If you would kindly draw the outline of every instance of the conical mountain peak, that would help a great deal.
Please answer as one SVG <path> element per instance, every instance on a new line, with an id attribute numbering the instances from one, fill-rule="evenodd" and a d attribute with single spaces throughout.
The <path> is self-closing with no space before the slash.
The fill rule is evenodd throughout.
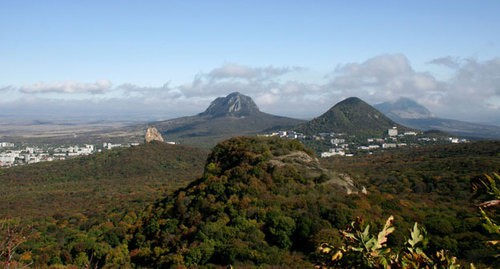
<path id="1" fill-rule="evenodd" d="M 324 132 L 347 133 L 353 135 L 381 135 L 388 130 L 387 129 L 395 126 L 405 130 L 406 128 L 396 123 L 388 118 L 380 112 L 362 100 L 356 97 L 350 97 L 338 103 L 322 115 L 300 126 L 299 130 L 307 134 L 315 134 Z"/>
<path id="2" fill-rule="evenodd" d="M 220 97 L 214 100 L 210 105 L 204 112 L 198 115 L 205 116 L 219 117 L 223 116 L 242 117 L 249 116 L 256 113 L 260 112 L 257 106 L 251 97 L 242 94 L 238 92 L 234 92 L 224 97 Z"/>
<path id="3" fill-rule="evenodd" d="M 338 103 L 334 106 L 352 105 L 358 105 L 366 102 L 357 97 L 349 97 Z"/>
<path id="4" fill-rule="evenodd" d="M 386 102 L 376 105 L 375 107 L 388 116 L 393 119 L 426 119 L 434 117 L 432 113 L 425 107 L 421 105 L 415 101 L 408 98 L 402 97 L 397 100 L 390 102 Z"/>

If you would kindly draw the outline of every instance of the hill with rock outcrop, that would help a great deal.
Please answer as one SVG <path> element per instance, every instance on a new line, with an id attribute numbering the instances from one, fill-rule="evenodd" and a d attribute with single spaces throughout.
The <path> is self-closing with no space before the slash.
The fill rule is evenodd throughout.
<path id="1" fill-rule="evenodd" d="M 358 215 L 375 219 L 392 214 L 400 228 L 390 237 L 403 247 L 407 230 L 418 220 L 433 233 L 429 245 L 432 250 L 449 249 L 461 259 L 488 261 L 488 245 L 477 243 L 486 240 L 476 206 L 470 199 L 470 181 L 463 179 L 474 177 L 498 164 L 498 143 L 465 144 L 420 148 L 417 153 L 409 151 L 393 151 L 378 155 L 359 158 L 337 158 L 318 161 L 312 152 L 296 140 L 273 138 L 239 137 L 219 143 L 208 157 L 203 175 L 189 185 L 147 207 L 129 232 L 128 248 L 131 262 L 135 267 L 156 268 L 200 267 L 213 268 L 230 265 L 240 268 L 260 267 L 267 268 L 312 268 L 318 246 L 323 242 L 336 242 L 340 236 L 338 229 L 342 229 Z M 469 238 L 462 241 L 458 238 Z"/>
<path id="2" fill-rule="evenodd" d="M 131 260 L 136 266 L 149 268 L 196 267 L 209 264 L 221 265 L 236 264 L 241 261 L 247 264 L 265 264 L 307 268 L 311 266 L 306 260 L 298 260 L 290 255 L 291 250 L 307 252 L 314 250 L 318 242 L 311 236 L 332 225 L 319 212 L 330 214 L 339 220 L 339 225 L 345 225 L 347 212 L 335 211 L 334 207 L 343 207 L 340 201 L 345 200 L 346 190 L 354 188 L 353 182 L 340 175 L 322 167 L 311 151 L 307 149 L 298 141 L 275 138 L 233 138 L 217 145 L 208 157 L 203 176 L 185 188 L 149 207 L 135 229 L 133 238 L 130 242 Z"/>
<path id="3" fill-rule="evenodd" d="M 206 160 L 204 151 L 155 141 L 131 148 L 110 150 L 90 156 L 59 162 L 44 163 L 0 170 L 1 194 L 0 212 L 4 219 L 0 228 L 17 227 L 30 232 L 14 257 L 19 265 L 42 268 L 220 268 L 232 265 L 236 268 L 312 268 L 319 258 L 317 249 L 323 242 L 345 247 L 339 240 L 341 232 L 351 221 L 365 219 L 376 231 L 391 214 L 397 229 L 390 235 L 388 243 L 391 249 L 406 249 L 407 233 L 416 221 L 430 233 L 427 249 L 434 253 L 445 248 L 463 264 L 474 263 L 479 268 L 500 268 L 494 247 L 484 243 L 492 238 L 484 226 L 477 206 L 478 200 L 483 201 L 486 189 L 480 190 L 485 171 L 499 174 L 500 142 L 478 142 L 429 146 L 341 158 L 325 158 L 318 160 L 311 151 L 298 141 L 278 138 L 238 137 L 217 144 Z M 474 197 L 469 189 L 475 185 L 478 191 Z M 491 214 L 497 224 L 499 216 Z"/>

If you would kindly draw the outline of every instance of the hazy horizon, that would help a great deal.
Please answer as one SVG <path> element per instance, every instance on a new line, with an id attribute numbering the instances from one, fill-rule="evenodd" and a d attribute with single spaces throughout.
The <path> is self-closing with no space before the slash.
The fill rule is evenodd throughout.
<path id="1" fill-rule="evenodd" d="M 426 107 L 437 117 L 500 125 L 500 19 L 497 15 L 500 5 L 499 1 L 423 1 L 413 2 L 387 1 L 348 3 L 341 1 L 254 1 L 250 2 L 236 1 L 150 1 L 144 2 L 100 1 L 72 2 L 2 1 L 0 5 L 0 73 L 0 118 L 24 118 L 46 120 L 56 119 L 151 120 L 168 119 L 200 113 L 216 98 L 237 91 L 252 97 L 262 111 L 277 115 L 303 119 L 317 117 L 344 98 L 356 96 L 373 105 L 403 97 L 412 99 Z"/>

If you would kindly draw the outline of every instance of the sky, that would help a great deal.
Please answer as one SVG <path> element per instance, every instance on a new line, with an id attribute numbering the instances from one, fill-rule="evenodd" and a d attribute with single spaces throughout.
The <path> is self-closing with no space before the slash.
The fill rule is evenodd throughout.
<path id="1" fill-rule="evenodd" d="M 437 1 L 289 1 L 188 1 L 116 1 L 28 1 L 0 0 L 0 119 L 7 117 L 21 117 L 41 119 L 74 119 L 159 120 L 197 114 L 205 110 L 213 99 L 236 91 L 252 97 L 262 111 L 273 114 L 306 119 L 318 116 L 343 99 L 356 96 L 371 104 L 395 100 L 401 97 L 410 98 L 425 106 L 439 117 L 500 125 L 500 1 L 441 0 Z"/>

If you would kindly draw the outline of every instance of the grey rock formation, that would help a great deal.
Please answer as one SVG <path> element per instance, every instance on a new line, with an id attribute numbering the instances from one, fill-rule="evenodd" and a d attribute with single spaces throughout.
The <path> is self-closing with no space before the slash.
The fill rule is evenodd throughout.
<path id="1" fill-rule="evenodd" d="M 214 100 L 206 110 L 205 112 L 198 114 L 201 116 L 222 117 L 220 116 L 244 117 L 252 115 L 260 112 L 257 106 L 251 98 L 245 95 L 241 94 L 237 92 L 234 92 L 225 97 L 220 97 Z"/>

